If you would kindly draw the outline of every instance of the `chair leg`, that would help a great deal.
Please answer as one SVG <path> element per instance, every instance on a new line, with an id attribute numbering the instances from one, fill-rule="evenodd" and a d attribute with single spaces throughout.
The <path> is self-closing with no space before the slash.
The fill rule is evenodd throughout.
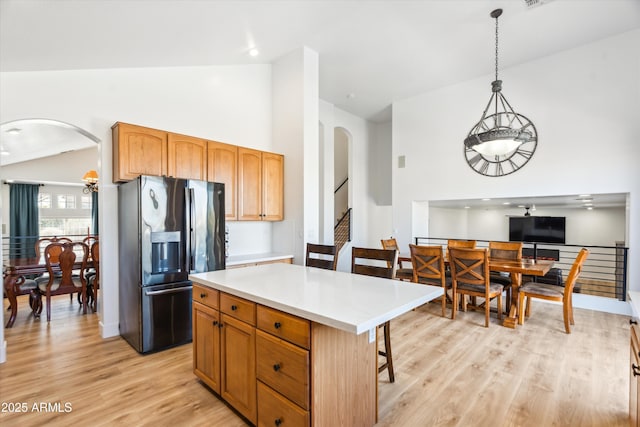
<path id="1" fill-rule="evenodd" d="M 446 308 L 447 290 L 445 286 L 444 291 L 442 298 L 442 317 L 445 317 L 446 313 Z"/>
<path id="2" fill-rule="evenodd" d="M 391 348 L 390 325 L 390 321 L 384 322 L 383 329 L 384 339 L 385 351 L 378 351 L 378 354 L 385 357 L 386 360 L 385 363 L 378 368 L 378 372 L 382 372 L 386 368 L 388 371 L 390 383 L 395 382 L 395 377 L 393 367 L 392 355 Z"/>
<path id="3" fill-rule="evenodd" d="M 485 327 L 489 327 L 490 308 L 490 300 L 488 297 L 485 301 Z"/>
<path id="4" fill-rule="evenodd" d="M 569 334 L 571 333 L 570 326 L 570 310 L 568 306 L 568 305 L 566 300 L 563 304 L 563 316 L 565 327 L 566 333 Z"/>
<path id="5" fill-rule="evenodd" d="M 518 323 L 523 326 L 524 320 L 524 315 L 525 311 L 524 307 L 525 299 L 525 293 L 523 292 L 519 292 L 518 299 Z"/>
<path id="6" fill-rule="evenodd" d="M 47 322 L 50 322 L 51 312 L 51 295 L 47 294 L 46 300 L 47 312 Z"/>
<path id="7" fill-rule="evenodd" d="M 454 291 L 452 289 L 452 310 L 451 319 L 455 319 L 457 310 L 458 298 L 458 294 Z"/>
<path id="8" fill-rule="evenodd" d="M 526 303 L 526 308 L 525 313 L 526 317 L 530 317 L 531 307 L 531 297 L 529 296 L 527 296 Z"/>
<path id="9" fill-rule="evenodd" d="M 498 320 L 502 320 L 502 293 L 500 293 L 497 298 L 498 298 L 497 302 L 498 316 Z"/>

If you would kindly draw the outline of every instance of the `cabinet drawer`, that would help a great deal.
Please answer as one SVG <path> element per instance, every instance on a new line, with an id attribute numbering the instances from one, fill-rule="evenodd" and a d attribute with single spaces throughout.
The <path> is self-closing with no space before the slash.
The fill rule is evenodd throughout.
<path id="1" fill-rule="evenodd" d="M 196 301 L 209 307 L 214 309 L 218 309 L 218 299 L 219 291 L 211 288 L 200 286 L 193 282 L 193 288 L 192 293 L 193 297 L 193 301 Z"/>
<path id="2" fill-rule="evenodd" d="M 310 321 L 273 309 L 259 305 L 257 308 L 257 327 L 271 334 L 307 349 L 310 349 Z"/>
<path id="3" fill-rule="evenodd" d="M 306 427 L 310 425 L 310 419 L 309 412 L 302 409 L 281 395 L 262 383 L 258 382 L 257 390 L 258 408 L 258 427 L 266 426 L 270 427 L 276 425 L 283 427 Z"/>
<path id="4" fill-rule="evenodd" d="M 256 333 L 257 371 L 257 378 L 277 391 L 304 409 L 309 409 L 309 352 L 278 338 L 272 336 L 258 329 Z"/>
<path id="5" fill-rule="evenodd" d="M 230 316 L 254 326 L 256 325 L 256 304 L 252 302 L 224 293 L 220 293 L 220 311 Z"/>

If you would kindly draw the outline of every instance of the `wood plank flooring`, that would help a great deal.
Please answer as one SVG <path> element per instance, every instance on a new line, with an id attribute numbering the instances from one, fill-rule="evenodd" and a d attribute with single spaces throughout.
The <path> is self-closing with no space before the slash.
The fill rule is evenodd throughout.
<path id="1" fill-rule="evenodd" d="M 392 321 L 392 337 L 396 382 L 390 385 L 386 371 L 379 375 L 379 426 L 628 426 L 629 317 L 575 309 L 575 326 L 571 335 L 564 334 L 561 306 L 534 301 L 531 318 L 514 330 L 500 326 L 493 312 L 490 328 L 483 328 L 484 318 L 481 312 L 460 313 L 455 321 L 440 317 L 440 303 L 427 304 Z M 26 309 L 20 311 L 14 327 L 5 331 L 8 348 L 8 361 L 0 366 L 0 425 L 41 426 L 91 425 L 96 426 L 124 425 L 175 426 L 189 425 L 244 426 L 244 422 L 192 375 L 191 344 L 142 357 L 119 337 L 104 340 L 99 337 L 97 314 L 82 315 L 77 303 L 64 296 L 56 297 L 50 325 L 43 319 L 33 319 Z M 27 404 L 27 413 L 4 412 L 13 404 Z M 20 308 L 28 306 L 25 297 L 20 297 Z"/>

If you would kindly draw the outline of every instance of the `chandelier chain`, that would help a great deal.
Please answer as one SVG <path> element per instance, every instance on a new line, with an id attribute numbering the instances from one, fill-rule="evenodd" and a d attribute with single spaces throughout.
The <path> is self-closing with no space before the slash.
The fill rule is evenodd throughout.
<path id="1" fill-rule="evenodd" d="M 498 78 L 498 16 L 494 19 L 496 20 L 495 37 L 495 79 L 497 82 Z"/>

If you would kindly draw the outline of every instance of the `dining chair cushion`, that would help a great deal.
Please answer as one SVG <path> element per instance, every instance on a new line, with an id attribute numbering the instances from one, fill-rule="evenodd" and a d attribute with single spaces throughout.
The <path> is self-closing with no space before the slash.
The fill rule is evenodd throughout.
<path id="1" fill-rule="evenodd" d="M 36 280 L 30 279 L 26 279 L 23 283 L 18 286 L 19 290 L 21 293 L 32 290 L 36 289 L 38 285 L 37 286 Z"/>
<path id="2" fill-rule="evenodd" d="M 457 290 L 465 290 L 477 292 L 484 292 L 485 288 L 484 284 L 472 284 L 458 281 Z M 496 283 L 491 282 L 489 285 L 489 289 L 490 293 L 500 292 L 504 289 L 503 285 Z"/>
<path id="3" fill-rule="evenodd" d="M 525 292 L 529 292 L 545 296 L 562 298 L 564 292 L 564 288 L 553 285 L 537 283 L 538 282 L 530 282 L 525 284 L 520 287 L 520 291 Z"/>
<path id="4" fill-rule="evenodd" d="M 72 278 L 73 283 L 76 288 L 82 288 L 82 284 L 79 276 L 73 275 Z M 44 293 L 46 293 L 47 289 L 48 281 L 43 283 L 42 282 L 38 283 L 38 288 Z M 55 291 L 59 288 L 60 284 L 58 280 L 54 280 L 54 282 L 51 286 L 51 291 Z"/>

